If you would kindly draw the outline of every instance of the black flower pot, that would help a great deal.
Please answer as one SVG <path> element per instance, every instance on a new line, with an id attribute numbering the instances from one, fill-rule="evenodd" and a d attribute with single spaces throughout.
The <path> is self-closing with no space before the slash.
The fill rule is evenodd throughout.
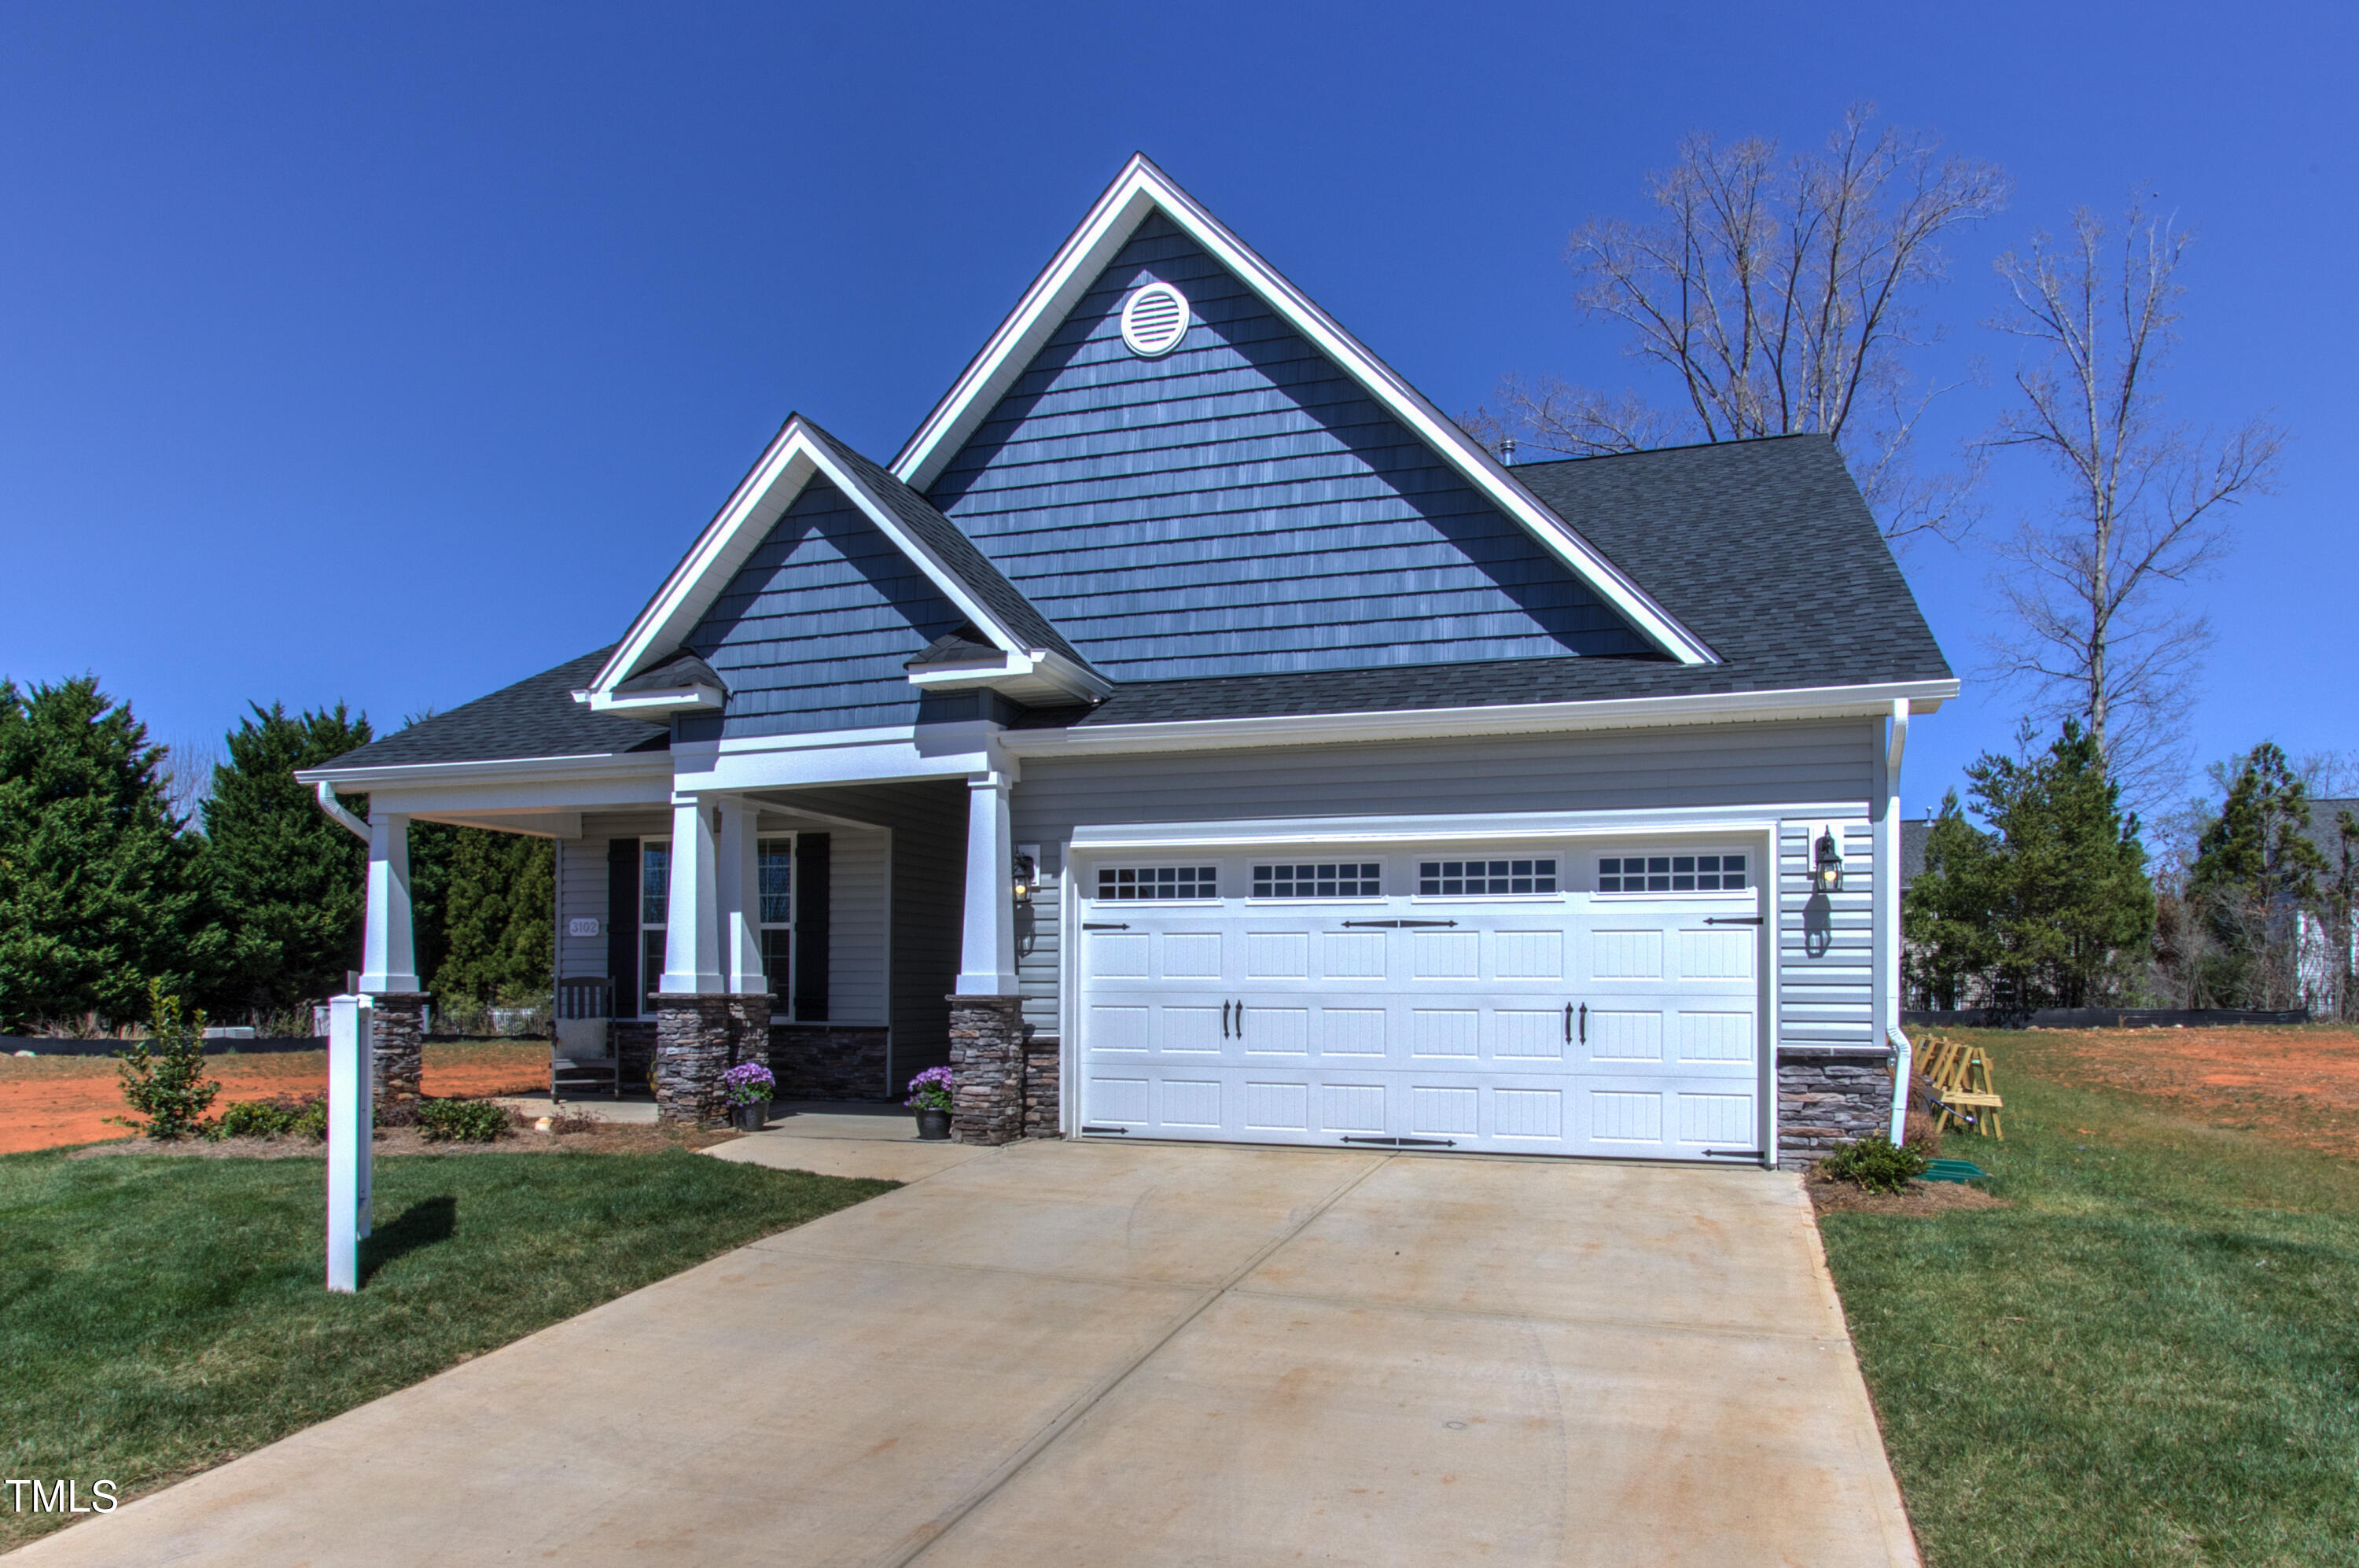
<path id="1" fill-rule="evenodd" d="M 946 1110 L 921 1107 L 916 1112 L 919 1139 L 930 1141 L 947 1141 L 951 1136 L 951 1113 Z"/>
<path id="2" fill-rule="evenodd" d="M 768 1102 L 751 1103 L 731 1105 L 731 1119 L 734 1127 L 741 1132 L 752 1132 L 761 1130 L 766 1124 L 769 1109 Z"/>

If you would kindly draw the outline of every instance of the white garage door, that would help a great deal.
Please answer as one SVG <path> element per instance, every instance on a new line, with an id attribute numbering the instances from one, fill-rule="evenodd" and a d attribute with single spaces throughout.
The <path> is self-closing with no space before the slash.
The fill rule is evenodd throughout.
<path id="1" fill-rule="evenodd" d="M 1676 848 L 1644 842 L 1571 850 L 1526 846 L 1398 853 L 1307 846 L 1274 853 L 1077 858 L 1082 1131 L 1104 1136 L 1685 1159 L 1745 1158 L 1762 1148 L 1760 850 L 1738 845 Z"/>

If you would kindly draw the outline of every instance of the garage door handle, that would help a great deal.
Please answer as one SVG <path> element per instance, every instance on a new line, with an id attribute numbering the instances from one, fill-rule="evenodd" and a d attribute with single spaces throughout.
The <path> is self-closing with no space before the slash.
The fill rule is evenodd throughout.
<path id="1" fill-rule="evenodd" d="M 1574 1004 L 1565 1004 L 1564 1038 L 1566 1043 L 1572 1043 L 1574 1011 Z"/>
<path id="2" fill-rule="evenodd" d="M 1223 1039 L 1230 1039 L 1230 1012 L 1231 1003 L 1224 1001 L 1223 1005 Z"/>
<path id="3" fill-rule="evenodd" d="M 1585 1044 L 1586 1035 L 1586 1005 L 1582 1004 L 1579 1010 L 1579 1038 L 1581 1043 Z"/>
<path id="4" fill-rule="evenodd" d="M 1763 917 L 1757 915 L 1747 917 L 1710 917 L 1705 920 L 1705 924 L 1742 924 L 1757 926 L 1764 923 Z"/>

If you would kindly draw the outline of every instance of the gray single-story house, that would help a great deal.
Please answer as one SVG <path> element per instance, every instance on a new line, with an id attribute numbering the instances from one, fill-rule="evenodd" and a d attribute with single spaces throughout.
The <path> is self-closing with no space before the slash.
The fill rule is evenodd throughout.
<path id="1" fill-rule="evenodd" d="M 926 1066 L 955 1067 L 958 1134 L 1213 1140 L 1774 1163 L 1887 1123 L 1899 994 L 1897 779 L 1909 723 L 1959 689 L 1833 444 L 1814 435 L 1506 467 L 1143 157 L 1127 165 L 897 454 L 875 462 L 795 415 L 617 641 L 299 776 L 370 802 L 365 989 L 397 1040 L 423 1003 L 411 955 L 405 843 L 412 818 L 554 838 L 562 1007 L 603 1017 L 671 1117 L 710 1117 L 725 1065 L 766 1058 L 788 1095 L 886 1099 Z"/>

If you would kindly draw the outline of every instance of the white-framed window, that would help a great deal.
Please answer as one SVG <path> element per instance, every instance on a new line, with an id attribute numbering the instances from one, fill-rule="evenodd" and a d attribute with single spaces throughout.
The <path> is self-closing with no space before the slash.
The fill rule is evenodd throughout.
<path id="1" fill-rule="evenodd" d="M 1252 866 L 1251 897 L 1256 899 L 1310 899 L 1377 898 L 1382 896 L 1382 863 L 1353 862 L 1317 862 L 1311 863 L 1256 864 Z"/>
<path id="2" fill-rule="evenodd" d="M 1108 901 L 1157 900 L 1210 900 L 1218 898 L 1218 867 L 1211 866 L 1106 866 L 1098 869 L 1094 898 Z"/>
<path id="3" fill-rule="evenodd" d="M 1553 857 L 1534 858 L 1439 860 L 1419 862 L 1419 892 L 1421 897 L 1490 897 L 1559 893 L 1558 860 Z"/>
<path id="4" fill-rule="evenodd" d="M 1749 885 L 1748 857 L 1741 853 L 1695 854 L 1653 853 L 1600 857 L 1596 889 L 1601 893 L 1667 893 L 1745 890 Z"/>
<path id="5" fill-rule="evenodd" d="M 794 841 L 791 835 L 760 837 L 757 842 L 757 885 L 761 949 L 775 1018 L 783 1018 L 790 1002 L 794 942 Z"/>
<path id="6" fill-rule="evenodd" d="M 647 839 L 641 842 L 639 909 L 641 938 L 641 959 L 639 1015 L 649 1018 L 657 1011 L 652 998 L 658 991 L 666 965 L 666 940 L 671 844 L 669 840 Z"/>

